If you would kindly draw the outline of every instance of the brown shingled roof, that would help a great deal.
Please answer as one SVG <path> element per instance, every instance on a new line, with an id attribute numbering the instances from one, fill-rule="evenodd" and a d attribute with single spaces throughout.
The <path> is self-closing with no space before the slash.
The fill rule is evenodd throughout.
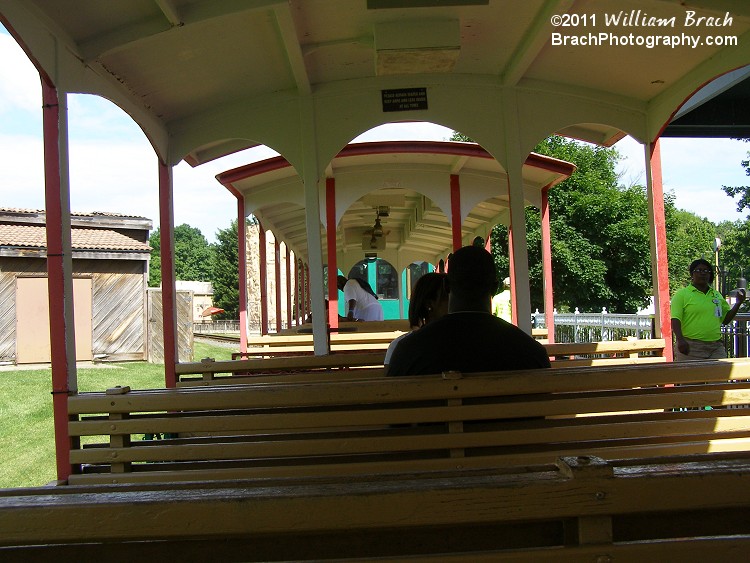
<path id="1" fill-rule="evenodd" d="M 128 251 L 150 251 L 150 247 L 147 243 L 141 242 L 126 235 L 110 229 L 93 229 L 72 227 L 71 233 L 73 250 L 105 250 Z M 30 248 L 46 248 L 46 231 L 44 226 L 34 225 L 16 225 L 0 224 L 0 246 L 6 246 Z"/>
<path id="2" fill-rule="evenodd" d="M 110 212 L 95 211 L 91 212 L 81 212 L 71 211 L 69 215 L 77 217 L 102 217 L 125 218 L 145 219 L 144 217 L 130 214 L 125 214 Z M 42 209 L 40 210 L 19 208 L 1 207 L 0 205 L 0 213 L 9 213 L 23 215 L 36 215 L 38 214 L 45 215 L 46 211 Z"/>

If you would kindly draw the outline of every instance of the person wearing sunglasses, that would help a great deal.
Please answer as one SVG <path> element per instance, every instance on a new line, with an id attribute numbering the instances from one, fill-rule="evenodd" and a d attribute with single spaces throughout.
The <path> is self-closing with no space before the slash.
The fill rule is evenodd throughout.
<path id="1" fill-rule="evenodd" d="M 675 292 L 671 302 L 671 325 L 675 340 L 675 361 L 727 358 L 727 354 L 721 339 L 721 325 L 732 321 L 746 298 L 745 289 L 738 289 L 736 303 L 731 308 L 722 295 L 711 286 L 714 278 L 714 269 L 706 259 L 697 259 L 690 264 L 690 285 Z"/>

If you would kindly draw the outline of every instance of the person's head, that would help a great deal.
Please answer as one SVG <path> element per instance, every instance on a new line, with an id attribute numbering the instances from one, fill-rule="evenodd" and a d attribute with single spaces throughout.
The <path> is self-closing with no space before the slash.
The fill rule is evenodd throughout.
<path id="1" fill-rule="evenodd" d="M 337 275 L 337 284 L 338 290 L 343 291 L 344 287 L 348 281 L 347 278 L 341 275 Z"/>
<path id="2" fill-rule="evenodd" d="M 447 274 L 434 272 L 425 274 L 417 280 L 410 300 L 408 316 L 411 327 L 420 327 L 441 317 L 447 313 L 448 307 Z"/>
<path id="3" fill-rule="evenodd" d="M 450 293 L 450 311 L 465 310 L 490 310 L 490 303 L 497 290 L 498 282 L 494 262 L 491 254 L 484 249 L 474 246 L 469 246 L 458 249 L 450 258 L 448 264 L 448 278 Z"/>
<path id="4" fill-rule="evenodd" d="M 712 265 L 705 259 L 701 258 L 693 261 L 690 265 L 689 269 L 691 280 L 694 284 L 705 285 L 712 284 L 714 277 L 714 270 Z"/>
<path id="5" fill-rule="evenodd" d="M 510 279 L 509 277 L 505 277 L 503 281 L 499 286 L 498 291 L 499 292 L 505 291 L 510 289 Z"/>

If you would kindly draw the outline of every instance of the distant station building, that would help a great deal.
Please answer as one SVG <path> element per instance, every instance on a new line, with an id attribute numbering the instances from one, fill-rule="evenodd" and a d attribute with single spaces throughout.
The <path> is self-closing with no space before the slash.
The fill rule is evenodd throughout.
<path id="1" fill-rule="evenodd" d="M 150 219 L 107 213 L 71 213 L 72 256 L 76 357 L 78 361 L 99 359 L 116 360 L 148 360 L 148 324 L 147 287 L 150 252 L 148 237 L 153 224 Z M 21 364 L 50 362 L 49 307 L 47 287 L 47 257 L 45 215 L 44 211 L 0 208 L 0 362 Z"/>
<path id="2" fill-rule="evenodd" d="M 176 280 L 176 288 L 177 292 L 184 291 L 192 292 L 192 321 L 195 323 L 201 323 L 212 322 L 211 311 L 213 304 L 213 287 L 211 282 L 197 281 L 188 281 Z"/>

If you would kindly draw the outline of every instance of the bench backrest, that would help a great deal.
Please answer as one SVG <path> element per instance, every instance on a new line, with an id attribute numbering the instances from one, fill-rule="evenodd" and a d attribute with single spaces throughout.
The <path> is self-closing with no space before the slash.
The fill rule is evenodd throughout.
<path id="1" fill-rule="evenodd" d="M 69 410 L 74 419 L 69 426 L 72 437 L 104 437 L 108 444 L 71 451 L 71 462 L 90 465 L 82 475 L 72 475 L 69 481 L 124 482 L 252 477 L 346 475 L 548 463 L 562 455 L 597 455 L 611 459 L 727 450 L 740 451 L 750 449 L 750 360 L 693 363 L 510 372 L 324 382 L 263 384 L 136 391 L 119 394 L 94 393 L 70 397 Z M 170 435 L 170 439 L 147 441 L 136 438 L 142 434 Z"/>
<path id="2" fill-rule="evenodd" d="M 382 366 L 386 346 L 372 343 L 346 345 L 346 350 L 326 356 L 312 356 L 312 348 L 293 346 L 251 349 L 244 360 L 228 362 L 215 362 L 209 358 L 199 363 L 178 364 L 176 370 L 178 377 L 186 385 L 196 385 L 196 379 L 190 375 L 201 374 L 203 382 L 217 379 L 216 375 L 222 373 L 246 376 L 264 374 L 321 371 L 321 377 L 326 378 L 326 372 L 350 368 Z M 543 344 L 554 361 L 553 367 L 589 366 L 665 362 L 663 354 L 665 343 L 664 339 L 647 339 L 584 343 Z M 263 359 L 254 356 L 271 356 Z M 244 354 L 233 354 L 238 357 Z M 272 338 L 287 338 L 281 336 Z"/>

